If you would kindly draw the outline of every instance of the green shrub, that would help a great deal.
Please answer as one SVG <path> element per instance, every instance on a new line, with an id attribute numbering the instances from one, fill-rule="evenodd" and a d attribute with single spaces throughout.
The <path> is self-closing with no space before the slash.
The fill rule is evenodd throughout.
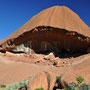
<path id="1" fill-rule="evenodd" d="M 42 88 L 36 88 L 38 89 L 34 89 L 37 90 L 45 90 Z"/>
<path id="2" fill-rule="evenodd" d="M 20 88 L 26 88 L 27 86 L 28 81 L 27 80 L 23 80 L 19 82 L 14 84 L 9 85 L 5 88 L 2 90 L 16 90 Z"/>
<path id="3" fill-rule="evenodd" d="M 90 86 L 89 85 L 88 90 L 90 90 Z"/>
<path id="4" fill-rule="evenodd" d="M 77 84 L 79 87 L 81 85 L 84 80 L 85 79 L 80 76 L 76 78 Z"/>
<path id="5" fill-rule="evenodd" d="M 79 90 L 79 88 L 76 83 L 73 82 L 69 84 L 69 89 L 72 90 Z"/>
<path id="6" fill-rule="evenodd" d="M 65 88 L 63 89 L 65 90 L 71 90 L 67 87 Z"/>
<path id="7" fill-rule="evenodd" d="M 88 85 L 86 85 L 85 83 L 83 84 L 79 87 L 80 89 L 80 90 L 84 89 L 82 90 L 88 90 Z"/>
<path id="8" fill-rule="evenodd" d="M 84 80 L 85 79 L 80 76 L 76 78 L 77 83 L 72 82 L 72 83 L 69 84 L 69 88 L 67 87 L 63 89 L 65 90 L 90 90 L 90 86 L 86 85 L 88 84 L 83 83 Z"/>
<path id="9" fill-rule="evenodd" d="M 56 76 L 56 82 L 57 84 L 60 78 L 60 76 Z"/>
<path id="10" fill-rule="evenodd" d="M 6 88 L 6 85 L 2 84 L 1 83 L 0 88 Z"/>

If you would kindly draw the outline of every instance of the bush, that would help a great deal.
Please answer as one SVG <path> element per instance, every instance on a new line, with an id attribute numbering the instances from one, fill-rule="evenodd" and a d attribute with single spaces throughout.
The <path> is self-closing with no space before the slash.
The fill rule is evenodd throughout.
<path id="1" fill-rule="evenodd" d="M 58 83 L 60 78 L 60 76 L 56 76 L 56 83 Z"/>
<path id="2" fill-rule="evenodd" d="M 90 90 L 90 86 L 89 85 L 88 90 Z"/>
<path id="3" fill-rule="evenodd" d="M 67 87 L 65 88 L 63 89 L 65 90 L 71 90 Z"/>
<path id="4" fill-rule="evenodd" d="M 37 90 L 45 90 L 42 88 L 36 88 L 38 89 L 34 89 Z"/>
<path id="5" fill-rule="evenodd" d="M 27 80 L 23 80 L 18 83 L 13 84 L 9 85 L 5 88 L 2 90 L 16 90 L 20 88 L 26 88 L 27 86 L 28 81 Z"/>
<path id="6" fill-rule="evenodd" d="M 80 90 L 84 89 L 82 90 L 88 90 L 88 85 L 86 85 L 85 83 L 83 84 L 79 87 L 80 89 Z"/>
<path id="7" fill-rule="evenodd" d="M 83 78 L 80 76 L 76 78 L 77 84 L 79 87 L 80 85 L 80 83 L 81 85 L 84 80 L 84 78 Z"/>
<path id="8" fill-rule="evenodd" d="M 79 88 L 76 83 L 73 82 L 69 84 L 69 89 L 72 90 L 79 90 Z"/>
<path id="9" fill-rule="evenodd" d="M 6 88 L 6 85 L 2 84 L 1 83 L 0 88 Z"/>
<path id="10" fill-rule="evenodd" d="M 63 89 L 65 90 L 90 90 L 90 88 L 87 84 L 83 83 L 84 79 L 85 78 L 83 78 L 80 76 L 76 78 L 77 83 L 72 82 L 72 83 L 69 84 L 69 88 L 67 87 Z"/>

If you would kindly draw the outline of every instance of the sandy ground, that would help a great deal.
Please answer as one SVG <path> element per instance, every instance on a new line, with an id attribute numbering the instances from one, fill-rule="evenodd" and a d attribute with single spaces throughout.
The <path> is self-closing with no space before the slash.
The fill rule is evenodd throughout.
<path id="1" fill-rule="evenodd" d="M 17 82 L 21 80 L 25 80 L 26 79 L 30 76 L 34 76 L 38 73 L 42 71 L 48 70 L 52 70 L 56 75 L 62 75 L 63 77 L 63 79 L 64 77 L 66 81 L 70 81 L 74 80 L 77 76 L 83 76 L 86 80 L 89 84 L 90 83 L 89 79 L 90 81 L 90 54 L 89 54 L 87 55 L 86 55 L 82 58 L 80 59 L 81 58 L 76 58 L 74 59 L 79 59 L 78 61 L 80 62 L 76 62 L 71 65 L 72 66 L 64 67 L 57 67 L 50 65 L 39 65 L 27 63 L 21 62 L 9 61 L 4 55 L 4 57 L 0 55 L 0 84 L 7 84 L 5 85 L 11 84 Z"/>

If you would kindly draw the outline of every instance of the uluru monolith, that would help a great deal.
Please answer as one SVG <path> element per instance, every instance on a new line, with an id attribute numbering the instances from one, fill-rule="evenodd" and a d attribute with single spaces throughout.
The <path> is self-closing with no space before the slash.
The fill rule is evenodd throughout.
<path id="1" fill-rule="evenodd" d="M 5 39 L 0 42 L 0 44 L 2 48 L 2 50 L 7 51 L 20 52 L 24 52 L 28 54 L 37 53 L 54 52 L 58 53 L 62 51 L 63 50 L 70 51 L 68 52 L 77 51 L 86 51 L 89 47 L 90 49 L 90 29 L 80 18 L 77 14 L 67 7 L 63 6 L 55 6 L 51 7 L 42 11 L 36 15 L 34 16 L 27 22 L 17 30 L 13 33 L 10 35 Z"/>

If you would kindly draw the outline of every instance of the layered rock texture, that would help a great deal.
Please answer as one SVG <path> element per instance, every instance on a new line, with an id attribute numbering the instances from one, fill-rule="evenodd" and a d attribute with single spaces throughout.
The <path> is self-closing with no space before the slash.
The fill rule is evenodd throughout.
<path id="1" fill-rule="evenodd" d="M 7 51 L 22 52 L 29 53 L 27 54 L 37 53 L 54 52 L 60 53 L 61 51 L 65 50 L 69 52 L 76 51 L 85 51 L 89 49 L 90 47 L 90 28 L 81 20 L 79 16 L 67 7 L 63 6 L 56 6 L 52 7 L 42 11 L 38 14 L 33 17 L 21 27 L 5 39 L 0 42 L 0 44 L 2 48 L 3 51 Z"/>

